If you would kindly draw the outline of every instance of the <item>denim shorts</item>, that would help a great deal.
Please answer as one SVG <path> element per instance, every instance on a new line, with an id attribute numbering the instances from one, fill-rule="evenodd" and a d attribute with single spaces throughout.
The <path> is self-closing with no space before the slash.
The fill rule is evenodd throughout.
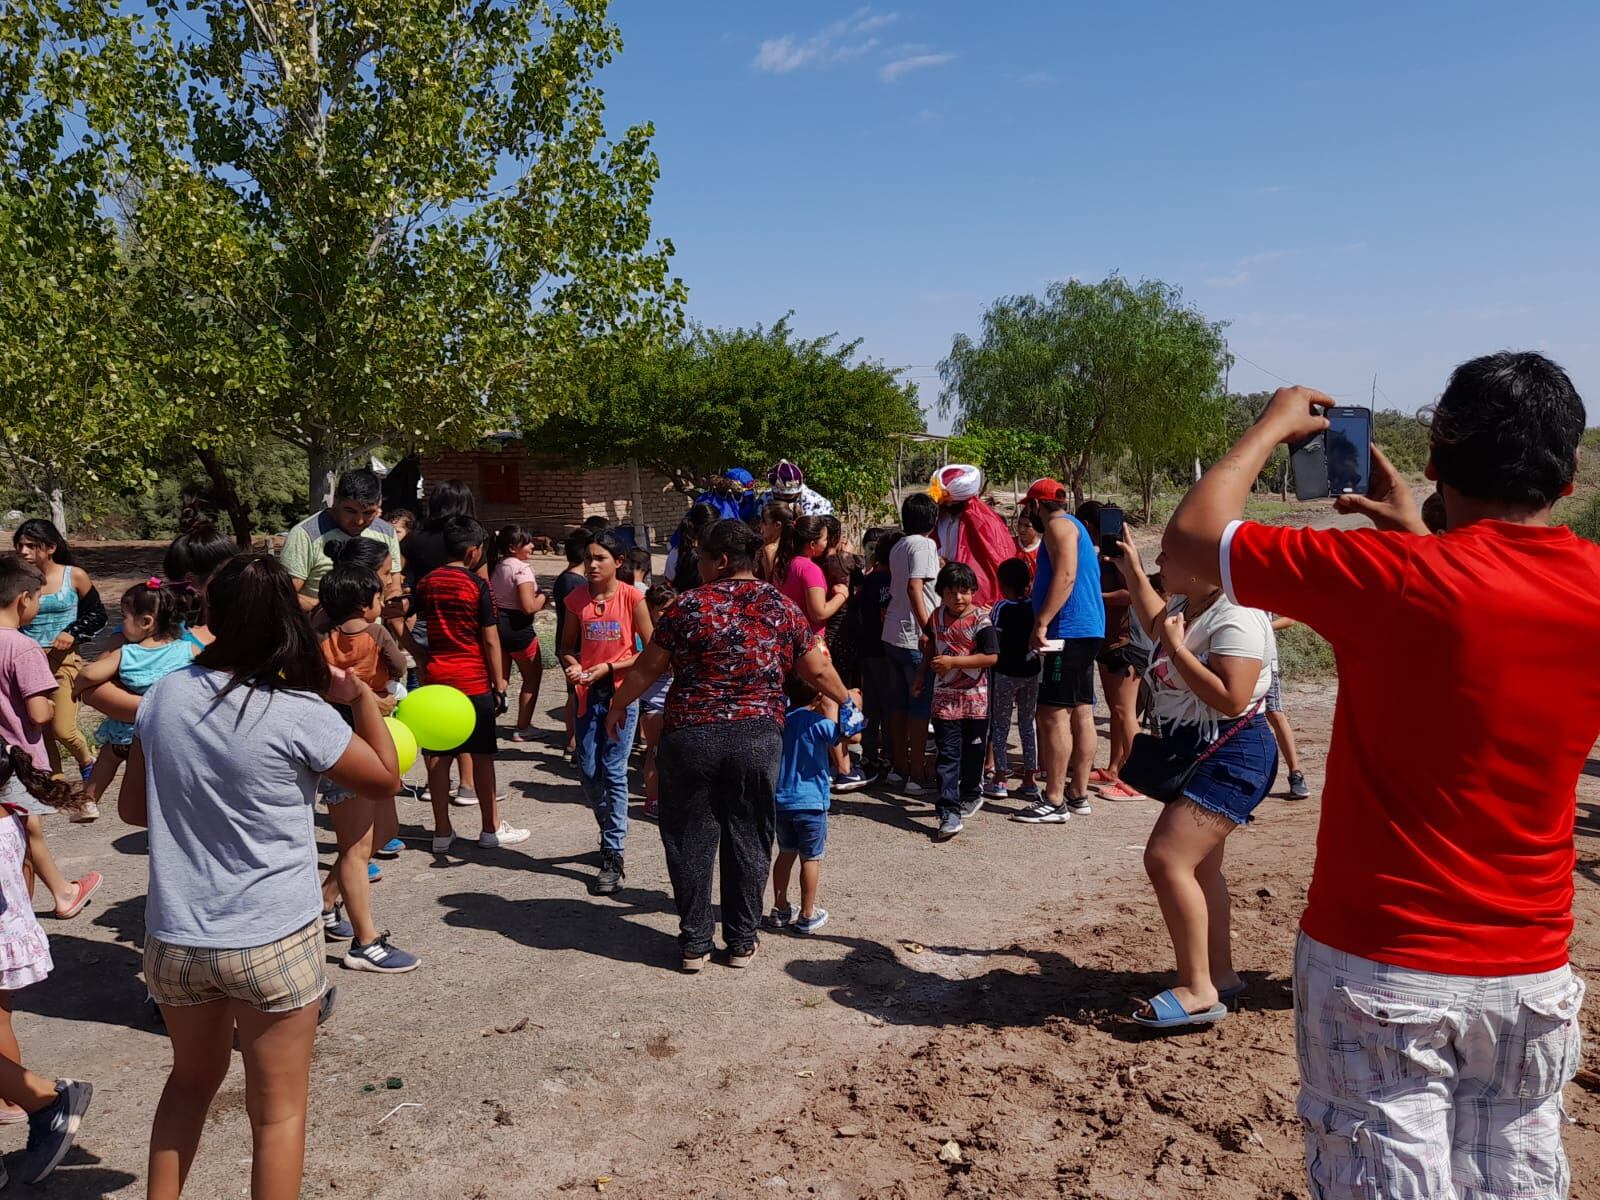
<path id="1" fill-rule="evenodd" d="M 779 852 L 798 854 L 802 861 L 819 861 L 824 858 L 827 836 L 827 810 L 780 810 L 776 811 L 776 833 Z"/>
<path id="2" fill-rule="evenodd" d="M 931 712 L 933 686 L 931 678 L 925 685 L 921 695 L 914 694 L 912 689 L 921 671 L 923 656 L 919 648 L 909 648 L 886 644 L 885 649 L 889 670 L 889 686 L 885 708 L 889 713 L 900 713 L 927 718 Z"/>
<path id="3" fill-rule="evenodd" d="M 1278 754 L 1276 742 L 1264 717 L 1257 714 L 1199 765 L 1184 789 L 1183 796 L 1201 808 L 1220 815 L 1239 825 L 1250 824 L 1254 810 L 1270 790 L 1278 773 Z M 1206 746 L 1194 726 L 1168 726 L 1163 736 L 1195 741 L 1195 755 L 1204 753 Z M 1228 733 L 1233 723 L 1224 723 L 1220 734 Z"/>

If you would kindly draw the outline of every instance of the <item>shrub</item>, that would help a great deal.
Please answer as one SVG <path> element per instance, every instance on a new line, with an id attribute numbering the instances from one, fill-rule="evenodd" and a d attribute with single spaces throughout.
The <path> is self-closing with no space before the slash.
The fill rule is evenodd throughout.
<path id="1" fill-rule="evenodd" d="M 1280 673 L 1286 679 L 1301 681 L 1326 678 L 1335 673 L 1335 658 L 1330 644 L 1313 630 L 1301 623 L 1277 634 Z"/>

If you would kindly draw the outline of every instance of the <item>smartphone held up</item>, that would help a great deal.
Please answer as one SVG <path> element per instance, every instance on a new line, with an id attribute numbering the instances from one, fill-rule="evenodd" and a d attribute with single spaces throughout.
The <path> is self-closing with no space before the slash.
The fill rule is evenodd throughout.
<path id="1" fill-rule="evenodd" d="M 1291 447 L 1291 462 L 1297 498 L 1304 500 L 1351 495 L 1366 495 L 1370 492 L 1372 459 L 1372 415 L 1370 409 L 1354 406 L 1332 406 L 1325 411 L 1330 424 L 1327 429 Z"/>

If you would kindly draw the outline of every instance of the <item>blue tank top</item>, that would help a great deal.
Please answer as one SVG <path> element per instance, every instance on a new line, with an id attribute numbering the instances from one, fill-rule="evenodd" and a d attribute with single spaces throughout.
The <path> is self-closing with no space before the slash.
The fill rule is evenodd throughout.
<path id="1" fill-rule="evenodd" d="M 1101 590 L 1100 567 L 1097 549 L 1086 528 L 1072 514 L 1052 513 L 1051 520 L 1061 519 L 1069 521 L 1077 539 L 1077 569 L 1072 590 L 1048 627 L 1048 636 L 1052 638 L 1104 638 L 1106 633 L 1106 616 Z M 1049 556 L 1048 539 L 1042 539 L 1040 543 L 1032 595 L 1035 612 L 1043 612 L 1055 570 Z"/>
<path id="2" fill-rule="evenodd" d="M 78 618 L 79 597 L 73 585 L 73 567 L 64 566 L 61 587 L 57 592 L 41 595 L 39 611 L 34 620 L 21 632 L 47 650 L 62 632 Z"/>
<path id="3" fill-rule="evenodd" d="M 193 642 L 180 638 L 170 643 L 149 648 L 136 644 L 122 646 L 118 676 L 120 684 L 130 692 L 141 695 L 158 680 L 173 672 L 189 665 L 194 655 Z"/>

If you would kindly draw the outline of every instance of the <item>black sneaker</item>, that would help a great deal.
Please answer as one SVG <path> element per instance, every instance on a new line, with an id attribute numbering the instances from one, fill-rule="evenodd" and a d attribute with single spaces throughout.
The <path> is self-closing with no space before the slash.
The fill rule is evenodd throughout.
<path id="1" fill-rule="evenodd" d="M 960 833 L 963 828 L 961 812 L 952 810 L 946 812 L 941 815 L 938 827 L 933 836 L 935 841 L 948 841 Z"/>
<path id="2" fill-rule="evenodd" d="M 355 936 L 351 922 L 345 917 L 343 904 L 336 902 L 332 909 L 324 911 L 321 916 L 325 940 L 329 942 L 351 940 Z"/>
<path id="3" fill-rule="evenodd" d="M 1069 805 L 1065 802 L 1059 805 L 1052 805 L 1047 799 L 1042 799 L 1011 816 L 1011 820 L 1023 823 L 1040 824 L 1057 824 L 1064 823 L 1070 819 Z"/>
<path id="4" fill-rule="evenodd" d="M 53 1172 L 70 1150 L 92 1096 L 94 1088 L 89 1083 L 70 1080 L 58 1080 L 56 1099 L 52 1105 L 28 1117 L 29 1132 L 26 1150 L 21 1167 L 21 1177 L 26 1184 L 39 1184 Z"/>
<path id="5" fill-rule="evenodd" d="M 1288 800 L 1303 800 L 1310 797 L 1310 791 L 1304 773 L 1300 771 L 1291 771 L 1288 777 Z"/>
<path id="6" fill-rule="evenodd" d="M 960 807 L 960 816 L 964 819 L 974 816 L 981 810 L 984 804 L 984 797 L 980 794 L 962 801 Z"/>
<path id="7" fill-rule="evenodd" d="M 1091 814 L 1091 807 L 1087 796 L 1081 797 L 1068 797 L 1065 802 L 1065 807 L 1072 815 L 1085 816 Z"/>
<path id="8" fill-rule="evenodd" d="M 593 885 L 594 895 L 611 895 L 620 891 L 626 880 L 623 853 L 614 851 L 602 851 L 600 870 Z"/>

